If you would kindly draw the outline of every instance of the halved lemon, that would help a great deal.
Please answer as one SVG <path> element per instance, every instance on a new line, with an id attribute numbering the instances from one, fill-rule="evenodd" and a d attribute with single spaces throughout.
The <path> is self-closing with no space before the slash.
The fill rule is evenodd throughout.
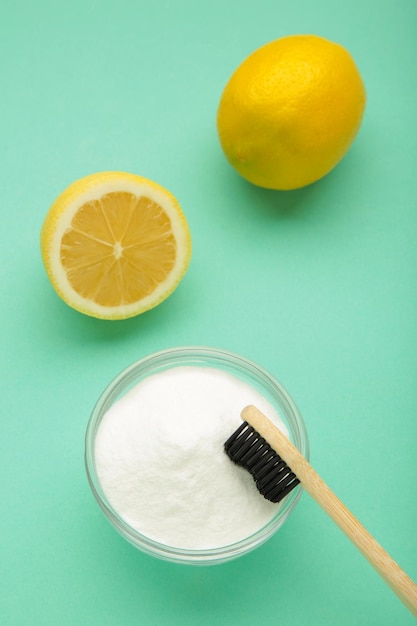
<path id="1" fill-rule="evenodd" d="M 123 172 L 100 172 L 80 179 L 69 186 L 54 202 L 45 218 L 41 233 L 41 248 L 43 261 L 50 280 L 58 295 L 71 307 L 90 316 L 106 319 L 121 319 L 135 316 L 158 305 L 174 291 L 187 270 L 191 255 L 191 238 L 187 221 L 177 200 L 171 193 L 156 183 L 140 176 Z"/>

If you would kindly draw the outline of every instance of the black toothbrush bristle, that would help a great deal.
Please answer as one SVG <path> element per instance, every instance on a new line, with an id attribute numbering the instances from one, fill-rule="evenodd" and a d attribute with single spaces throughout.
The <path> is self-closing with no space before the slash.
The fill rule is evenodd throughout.
<path id="1" fill-rule="evenodd" d="M 292 471 L 259 433 L 245 421 L 239 427 L 224 444 L 225 452 L 233 462 L 250 472 L 254 479 L 258 491 L 267 499 L 275 503 L 279 502 L 295 488 L 301 482 Z"/>

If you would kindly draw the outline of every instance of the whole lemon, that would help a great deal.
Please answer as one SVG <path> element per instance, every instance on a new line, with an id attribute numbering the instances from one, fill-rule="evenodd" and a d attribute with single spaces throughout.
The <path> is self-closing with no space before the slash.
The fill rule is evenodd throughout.
<path id="1" fill-rule="evenodd" d="M 296 189 L 314 182 L 326 175 L 346 154 L 360 127 L 365 107 L 366 95 L 362 78 L 351 55 L 343 46 L 316 35 L 291 35 L 271 42 L 254 51 L 233 73 L 222 94 L 217 114 L 217 127 L 221 146 L 229 162 L 245 179 L 258 186 L 280 190 Z"/>

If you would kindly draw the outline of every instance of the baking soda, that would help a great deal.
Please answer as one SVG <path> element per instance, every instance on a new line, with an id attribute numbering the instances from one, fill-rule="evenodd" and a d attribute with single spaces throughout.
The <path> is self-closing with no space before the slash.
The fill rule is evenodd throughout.
<path id="1" fill-rule="evenodd" d="M 209 367 L 180 366 L 150 376 L 139 383 L 109 409 L 102 419 L 95 439 L 95 460 L 98 479 L 110 504 L 131 527 L 155 541 L 178 548 L 197 550 L 222 547 L 247 537 L 265 525 L 274 515 L 280 505 L 265 500 L 256 489 L 253 479 L 247 471 L 233 464 L 224 451 L 224 443 L 241 423 L 240 412 L 247 404 L 254 404 L 288 434 L 275 409 L 255 388 L 226 372 Z"/>

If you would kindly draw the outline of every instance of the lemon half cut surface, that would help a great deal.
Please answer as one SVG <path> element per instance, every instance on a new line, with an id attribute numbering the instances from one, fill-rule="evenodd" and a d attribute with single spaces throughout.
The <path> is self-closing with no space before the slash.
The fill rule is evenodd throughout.
<path id="1" fill-rule="evenodd" d="M 122 319 L 135 316 L 158 305 L 174 291 L 187 270 L 191 255 L 191 236 L 186 218 L 176 198 L 159 184 L 137 175 L 123 172 L 100 172 L 77 180 L 61 193 L 47 213 L 41 232 L 41 249 L 43 261 L 50 280 L 58 295 L 71 307 L 89 316 L 106 319 Z"/>

